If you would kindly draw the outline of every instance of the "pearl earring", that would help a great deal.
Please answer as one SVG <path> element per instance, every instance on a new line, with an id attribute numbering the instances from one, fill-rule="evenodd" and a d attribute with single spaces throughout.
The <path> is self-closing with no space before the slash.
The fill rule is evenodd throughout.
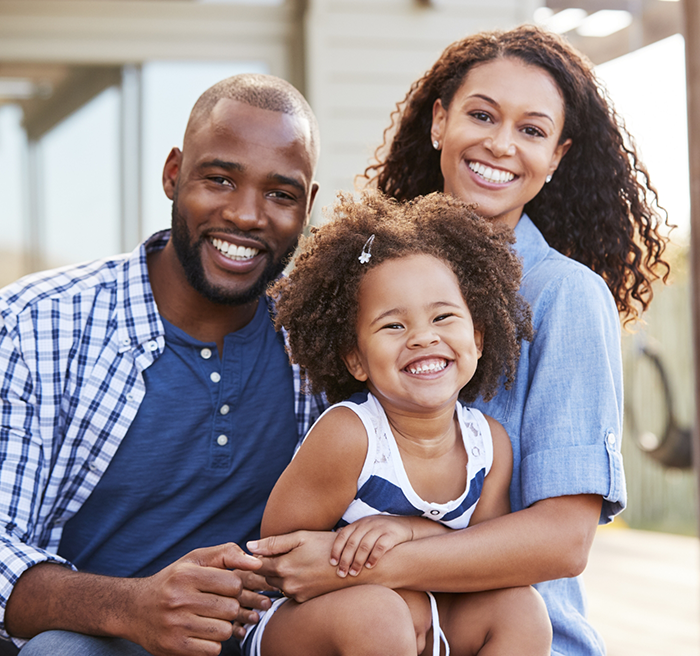
<path id="1" fill-rule="evenodd" d="M 549 174 L 546 176 L 545 183 L 547 183 L 551 182 L 552 178 L 552 176 L 553 175 Z"/>
<path id="2" fill-rule="evenodd" d="M 439 150 L 439 144 L 438 140 L 433 140 L 432 144 L 434 149 L 437 150 Z"/>

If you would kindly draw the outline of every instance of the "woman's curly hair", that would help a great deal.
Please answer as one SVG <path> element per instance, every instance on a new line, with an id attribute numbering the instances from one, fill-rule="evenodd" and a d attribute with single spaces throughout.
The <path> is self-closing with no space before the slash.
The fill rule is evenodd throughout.
<path id="1" fill-rule="evenodd" d="M 504 376 L 507 388 L 513 382 L 520 352 L 520 340 L 532 338 L 529 308 L 519 294 L 521 265 L 510 245 L 513 241 L 512 231 L 475 216 L 469 205 L 438 192 L 403 204 L 376 191 L 367 191 L 355 200 L 352 195 L 340 193 L 329 221 L 303 239 L 291 273 L 277 281 L 268 292 L 276 304 L 276 327 L 287 330 L 290 357 L 306 371 L 308 388 L 314 393 L 324 392 L 331 403 L 340 402 L 365 387 L 348 372 L 343 359 L 357 346 L 356 324 L 358 309 L 358 290 L 366 273 L 386 261 L 414 254 L 429 254 L 443 261 L 455 273 L 475 326 L 484 332 L 483 353 L 474 376 L 460 392 L 461 400 L 472 401 L 480 395 L 487 399 L 492 398 Z M 363 264 L 358 259 L 370 235 L 374 235 L 370 260 Z"/>
<path id="2" fill-rule="evenodd" d="M 667 280 L 671 267 L 662 257 L 669 238 L 659 230 L 664 225 L 670 228 L 665 211 L 659 207 L 656 190 L 651 186 L 646 169 L 639 159 L 634 142 L 592 70 L 592 66 L 561 37 L 534 26 L 524 25 L 508 31 L 482 32 L 449 45 L 430 70 L 412 85 L 404 100 L 398 103 L 384 136 L 384 142 L 375 153 L 377 162 L 366 169 L 364 177 L 385 193 L 400 200 L 407 200 L 445 188 L 440 165 L 440 153 L 431 146 L 432 108 L 438 98 L 447 109 L 472 67 L 500 58 L 514 58 L 547 71 L 557 84 L 565 103 L 565 120 L 560 144 L 570 138 L 572 143 L 551 181 L 525 206 L 525 210 L 553 248 L 591 268 L 605 280 L 626 323 L 633 321 L 648 307 L 653 295 L 651 283 L 660 278 Z"/>

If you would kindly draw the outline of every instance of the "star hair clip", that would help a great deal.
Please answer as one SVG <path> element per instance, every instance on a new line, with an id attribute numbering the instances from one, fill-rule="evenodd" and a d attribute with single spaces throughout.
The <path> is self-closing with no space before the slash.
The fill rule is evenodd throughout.
<path id="1" fill-rule="evenodd" d="M 366 264 L 372 258 L 371 251 L 371 247 L 375 237 L 373 233 L 368 239 L 364 245 L 361 253 L 358 259 L 361 264 Z"/>

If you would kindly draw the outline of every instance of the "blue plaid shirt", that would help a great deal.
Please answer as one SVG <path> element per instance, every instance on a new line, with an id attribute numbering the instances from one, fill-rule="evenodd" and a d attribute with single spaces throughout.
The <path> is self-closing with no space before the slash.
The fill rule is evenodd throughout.
<path id="1" fill-rule="evenodd" d="M 19 577 L 27 568 L 46 560 L 70 565 L 56 554 L 64 525 L 87 499 L 106 470 L 130 426 L 146 393 L 142 372 L 156 360 L 164 349 L 164 331 L 150 287 L 146 261 L 147 253 L 164 248 L 169 238 L 169 231 L 157 233 L 129 255 L 123 255 L 28 276 L 0 291 L 0 527 L 0 630 L 5 637 L 4 618 L 6 603 Z M 300 440 L 324 408 L 323 398 L 302 393 L 302 372 L 294 365 L 295 409 Z"/>

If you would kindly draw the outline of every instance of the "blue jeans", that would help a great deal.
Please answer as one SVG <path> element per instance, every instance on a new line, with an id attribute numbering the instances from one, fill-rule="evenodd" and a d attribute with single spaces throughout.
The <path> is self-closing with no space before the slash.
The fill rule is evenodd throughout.
<path id="1" fill-rule="evenodd" d="M 127 640 L 118 638 L 97 637 L 65 631 L 48 631 L 38 635 L 25 644 L 20 652 L 20 656 L 149 656 L 149 652 L 138 645 Z M 222 645 L 221 656 L 236 656 L 240 654 L 236 640 L 232 639 Z"/>

